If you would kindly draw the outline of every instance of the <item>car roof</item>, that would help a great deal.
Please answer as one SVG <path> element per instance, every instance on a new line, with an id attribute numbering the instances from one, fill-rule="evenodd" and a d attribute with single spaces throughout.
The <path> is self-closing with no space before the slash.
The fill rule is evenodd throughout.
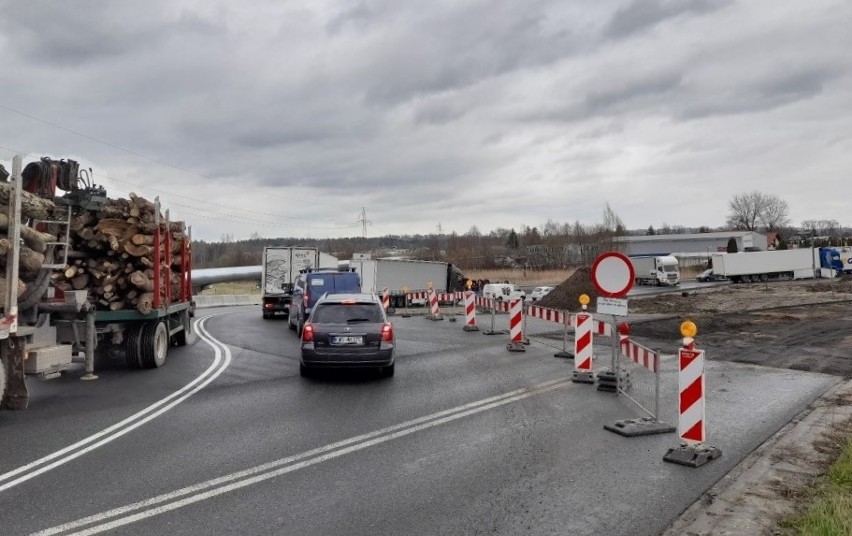
<path id="1" fill-rule="evenodd" d="M 318 303 L 342 303 L 345 301 L 351 302 L 352 301 L 359 303 L 379 303 L 377 296 L 373 294 L 365 293 L 342 293 L 340 294 L 326 294 L 320 299 Z"/>

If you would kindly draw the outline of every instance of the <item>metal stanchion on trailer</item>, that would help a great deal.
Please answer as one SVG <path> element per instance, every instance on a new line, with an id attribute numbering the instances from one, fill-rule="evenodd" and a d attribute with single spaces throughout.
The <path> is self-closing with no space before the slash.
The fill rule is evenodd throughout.
<path id="1" fill-rule="evenodd" d="M 96 336 L 95 315 L 94 311 L 89 311 L 86 316 L 85 365 L 85 373 L 81 378 L 81 380 L 94 380 L 98 378 L 98 376 L 94 374 L 94 359 L 97 339 Z"/>

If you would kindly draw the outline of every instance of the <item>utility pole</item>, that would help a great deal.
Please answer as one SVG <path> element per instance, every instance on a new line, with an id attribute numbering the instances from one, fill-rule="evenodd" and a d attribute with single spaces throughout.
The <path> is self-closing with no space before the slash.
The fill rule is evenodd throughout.
<path id="1" fill-rule="evenodd" d="M 367 237 L 367 225 L 372 223 L 366 217 L 366 212 L 365 207 L 362 207 L 362 210 L 359 216 L 358 222 L 362 224 L 362 237 L 365 238 Z"/>
<path id="2" fill-rule="evenodd" d="M 442 235 L 443 233 L 443 231 L 441 223 L 439 222 L 437 226 L 437 231 L 438 235 Z"/>

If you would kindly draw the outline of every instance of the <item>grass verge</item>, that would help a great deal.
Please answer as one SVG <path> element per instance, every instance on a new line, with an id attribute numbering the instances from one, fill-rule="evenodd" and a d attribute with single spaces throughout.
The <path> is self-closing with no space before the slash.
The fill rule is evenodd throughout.
<path id="1" fill-rule="evenodd" d="M 852 535 L 852 436 L 849 436 L 837 459 L 814 489 L 814 493 L 811 503 L 801 515 L 783 521 L 782 526 L 793 530 L 795 534 L 803 536 L 847 536 Z"/>

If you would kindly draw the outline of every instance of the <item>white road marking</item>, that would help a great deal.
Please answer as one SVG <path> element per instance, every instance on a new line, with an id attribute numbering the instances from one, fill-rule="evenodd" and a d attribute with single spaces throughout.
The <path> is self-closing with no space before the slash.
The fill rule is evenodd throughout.
<path id="1" fill-rule="evenodd" d="M 360 435 L 245 470 L 190 486 L 34 533 L 32 536 L 54 536 L 60 534 L 71 536 L 93 535 L 133 523 L 246 487 L 354 452 L 478 413 L 573 384 L 568 378 L 546 382 L 529 388 L 524 388 L 470 403 Z M 88 526 L 93 525 L 77 532 L 68 532 Z"/>
<path id="2" fill-rule="evenodd" d="M 212 364 L 199 376 L 179 390 L 123 420 L 99 432 L 60 450 L 13 470 L 0 475 L 0 492 L 6 490 L 71 461 L 132 431 L 173 408 L 206 386 L 220 375 L 230 365 L 231 353 L 227 346 L 211 338 L 205 328 L 206 321 L 212 316 L 207 316 L 195 322 L 199 337 L 214 349 L 215 358 Z"/>

